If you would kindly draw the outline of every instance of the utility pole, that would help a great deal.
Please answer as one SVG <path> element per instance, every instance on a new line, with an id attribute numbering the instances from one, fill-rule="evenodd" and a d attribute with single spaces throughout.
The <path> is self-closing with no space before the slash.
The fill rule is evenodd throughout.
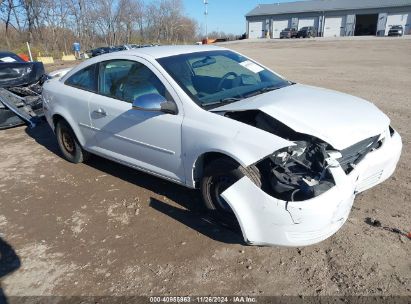
<path id="1" fill-rule="evenodd" d="M 204 9 L 205 21 L 205 33 L 206 39 L 208 42 L 208 27 L 207 23 L 208 9 L 208 0 L 204 0 L 204 7 L 205 11 Z"/>

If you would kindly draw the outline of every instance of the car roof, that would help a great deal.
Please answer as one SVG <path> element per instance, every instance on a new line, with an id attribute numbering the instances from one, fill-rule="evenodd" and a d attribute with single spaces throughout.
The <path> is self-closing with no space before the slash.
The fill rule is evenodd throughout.
<path id="1" fill-rule="evenodd" d="M 183 54 L 198 52 L 206 51 L 221 50 L 227 50 L 221 47 L 210 45 L 174 45 L 172 46 L 159 46 L 145 47 L 137 49 L 126 50 L 121 52 L 122 54 L 139 55 L 143 55 L 151 57 L 155 59 L 172 56 Z M 111 55 L 115 56 L 116 52 Z"/>
<path id="2" fill-rule="evenodd" d="M 9 51 L 0 51 L 0 57 L 11 56 L 11 55 L 16 56 L 17 56 L 16 54 Z"/>
<path id="3" fill-rule="evenodd" d="M 228 49 L 222 47 L 211 45 L 175 45 L 171 46 L 158 46 L 146 47 L 121 51 L 113 52 L 104 54 L 88 59 L 75 67 L 68 73 L 59 80 L 64 81 L 72 75 L 89 65 L 104 61 L 121 58 L 125 55 L 138 56 L 150 60 L 184 54 L 209 51 L 228 50 Z"/>

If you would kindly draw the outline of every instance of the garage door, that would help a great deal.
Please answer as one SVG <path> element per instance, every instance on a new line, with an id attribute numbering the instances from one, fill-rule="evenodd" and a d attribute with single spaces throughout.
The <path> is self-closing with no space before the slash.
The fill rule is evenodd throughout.
<path id="1" fill-rule="evenodd" d="M 387 19 L 385 31 L 385 35 L 388 35 L 388 32 L 391 26 L 396 25 L 402 25 L 404 29 L 407 22 L 408 16 L 408 14 L 393 14 L 387 16 Z"/>
<path id="2" fill-rule="evenodd" d="M 273 25 L 272 31 L 273 35 L 271 36 L 274 38 L 280 38 L 280 32 L 289 26 L 289 20 L 273 20 L 272 27 Z"/>
<path id="3" fill-rule="evenodd" d="M 341 34 L 341 30 L 343 17 L 326 17 L 325 21 L 324 30 L 324 37 L 339 37 Z"/>
<path id="4" fill-rule="evenodd" d="M 303 19 L 299 19 L 298 26 L 298 30 L 302 28 L 303 27 L 314 26 L 314 18 L 307 18 Z"/>
<path id="5" fill-rule="evenodd" d="M 250 39 L 261 38 L 262 36 L 263 22 L 261 21 L 257 22 L 249 22 L 249 37 Z"/>

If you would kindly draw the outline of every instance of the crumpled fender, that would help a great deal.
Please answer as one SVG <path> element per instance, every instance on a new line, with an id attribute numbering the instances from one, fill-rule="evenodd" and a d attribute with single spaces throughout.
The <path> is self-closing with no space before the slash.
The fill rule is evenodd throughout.
<path id="1" fill-rule="evenodd" d="M 197 160 L 202 155 L 209 152 L 218 152 L 226 155 L 234 159 L 241 165 L 245 167 L 255 163 L 282 148 L 295 145 L 293 142 L 259 129 L 220 115 L 206 111 L 202 111 L 200 119 L 184 117 L 182 132 L 182 139 L 183 151 L 190 151 L 185 155 L 185 175 L 187 179 L 186 184 L 193 187 L 194 181 L 193 170 Z"/>

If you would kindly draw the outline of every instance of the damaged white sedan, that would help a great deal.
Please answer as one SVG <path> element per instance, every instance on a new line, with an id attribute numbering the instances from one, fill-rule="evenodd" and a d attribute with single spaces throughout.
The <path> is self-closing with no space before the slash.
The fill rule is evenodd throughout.
<path id="1" fill-rule="evenodd" d="M 60 78 L 47 81 L 43 89 L 43 101 L 46 118 L 56 134 L 59 146 L 64 157 L 74 163 L 83 161 L 90 152 L 192 188 L 200 188 L 205 205 L 222 219 L 234 219 L 238 222 L 245 240 L 248 244 L 296 246 L 309 245 L 323 240 L 335 233 L 344 223 L 349 215 L 355 195 L 383 181 L 393 173 L 401 153 L 402 143 L 399 134 L 391 127 L 389 118 L 371 103 L 356 97 L 328 90 L 293 83 L 245 56 L 223 48 L 207 46 L 165 46 L 112 53 L 87 60 Z"/>

